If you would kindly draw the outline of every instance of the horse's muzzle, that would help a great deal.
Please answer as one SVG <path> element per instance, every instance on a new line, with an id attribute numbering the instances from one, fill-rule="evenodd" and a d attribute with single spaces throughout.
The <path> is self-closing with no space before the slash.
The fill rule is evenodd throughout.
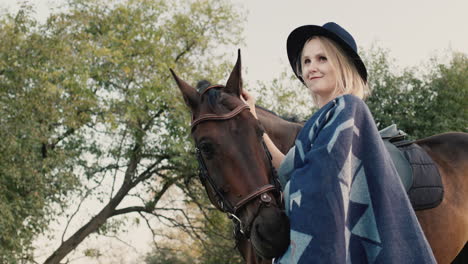
<path id="1" fill-rule="evenodd" d="M 252 223 L 250 238 L 252 244 L 257 254 L 268 259 L 280 257 L 285 253 L 290 243 L 290 230 L 289 219 L 283 211 L 275 207 L 265 207 L 258 215 Z"/>

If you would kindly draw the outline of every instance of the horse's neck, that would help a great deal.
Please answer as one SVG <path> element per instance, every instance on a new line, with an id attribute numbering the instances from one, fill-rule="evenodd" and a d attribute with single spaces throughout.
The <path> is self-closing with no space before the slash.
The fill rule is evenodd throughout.
<path id="1" fill-rule="evenodd" d="M 284 119 L 262 108 L 256 107 L 256 112 L 259 120 L 263 126 L 265 130 L 268 135 L 278 148 L 284 154 L 286 154 L 292 146 L 293 146 L 298 133 L 302 127 L 302 124 L 291 122 Z"/>

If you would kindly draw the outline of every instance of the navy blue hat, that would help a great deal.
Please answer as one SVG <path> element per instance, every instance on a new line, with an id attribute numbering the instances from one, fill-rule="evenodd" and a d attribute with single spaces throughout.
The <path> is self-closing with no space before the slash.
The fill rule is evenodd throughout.
<path id="1" fill-rule="evenodd" d="M 357 52 L 357 45 L 352 35 L 339 25 L 333 22 L 328 22 L 322 26 L 312 25 L 307 25 L 299 27 L 292 31 L 288 37 L 287 42 L 287 51 L 289 60 L 294 72 L 299 79 L 303 82 L 303 80 L 296 71 L 296 62 L 301 53 L 305 42 L 314 36 L 323 36 L 332 40 L 340 46 L 348 56 L 357 68 L 358 72 L 364 81 L 367 82 L 367 71 L 363 62 Z"/>

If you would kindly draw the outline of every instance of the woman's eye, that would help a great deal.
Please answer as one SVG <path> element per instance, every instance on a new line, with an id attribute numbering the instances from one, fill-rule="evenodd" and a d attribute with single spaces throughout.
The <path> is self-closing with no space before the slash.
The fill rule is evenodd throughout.
<path id="1" fill-rule="evenodd" d="M 321 61 L 327 61 L 327 58 L 324 56 L 320 56 L 319 59 Z"/>
<path id="2" fill-rule="evenodd" d="M 309 64 L 310 63 L 310 59 L 305 59 L 303 63 L 305 64 Z"/>

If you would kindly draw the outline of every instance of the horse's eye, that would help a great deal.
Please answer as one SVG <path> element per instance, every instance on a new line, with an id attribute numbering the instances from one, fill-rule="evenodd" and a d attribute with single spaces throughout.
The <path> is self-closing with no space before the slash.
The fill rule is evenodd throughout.
<path id="1" fill-rule="evenodd" d="M 199 146 L 199 148 L 202 154 L 207 158 L 211 158 L 213 156 L 214 152 L 214 148 L 213 144 L 209 143 L 201 143 Z"/>

